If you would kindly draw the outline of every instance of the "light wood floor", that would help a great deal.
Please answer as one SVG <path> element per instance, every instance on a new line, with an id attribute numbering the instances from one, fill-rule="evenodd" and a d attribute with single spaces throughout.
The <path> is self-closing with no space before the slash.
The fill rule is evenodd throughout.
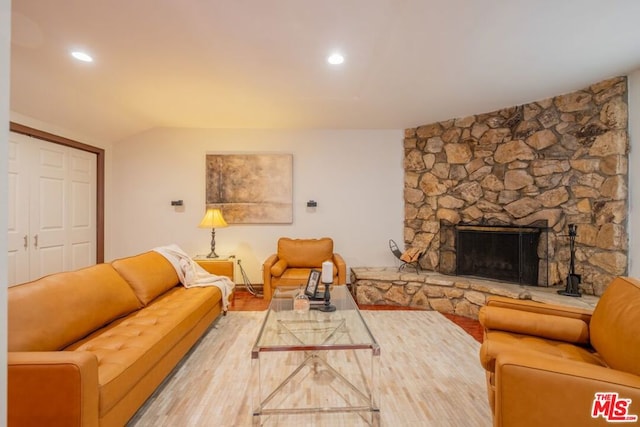
<path id="1" fill-rule="evenodd" d="M 486 396 L 485 375 L 477 356 L 480 344 L 464 331 L 436 312 L 419 310 L 363 310 L 363 316 L 381 348 L 378 382 L 381 426 L 442 426 L 487 427 L 491 425 L 491 415 Z M 251 363 L 251 348 L 266 312 L 262 311 L 241 311 L 250 305 L 264 303 L 236 295 L 235 310 L 219 319 L 131 420 L 129 427 L 251 426 L 255 390 L 255 365 Z M 279 403 L 289 407 L 304 405 L 312 399 L 330 402 L 343 395 L 346 389 L 325 369 L 311 369 L 286 390 Z M 263 426 L 293 427 L 338 426 L 350 427 L 370 425 L 361 413 L 339 413 L 335 414 L 273 416 L 263 420 Z M 267 370 L 266 382 L 288 375 L 298 362 L 293 353 L 268 352 L 258 360 Z M 329 350 L 326 359 L 346 377 L 369 371 L 353 356 L 343 352 L 334 354 Z"/>

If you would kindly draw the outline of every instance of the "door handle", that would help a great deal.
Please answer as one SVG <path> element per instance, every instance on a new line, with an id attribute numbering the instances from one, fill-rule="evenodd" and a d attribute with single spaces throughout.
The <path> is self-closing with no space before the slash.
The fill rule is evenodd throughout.
<path id="1" fill-rule="evenodd" d="M 38 237 L 37 233 L 34 237 L 34 246 L 37 250 L 38 246 Z"/>
<path id="2" fill-rule="evenodd" d="M 24 249 L 27 249 L 28 247 L 28 236 L 26 235 L 24 235 Z"/>

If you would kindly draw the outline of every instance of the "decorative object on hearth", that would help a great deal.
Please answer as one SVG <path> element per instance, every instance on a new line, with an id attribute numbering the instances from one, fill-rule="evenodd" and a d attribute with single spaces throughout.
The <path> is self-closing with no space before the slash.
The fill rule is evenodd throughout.
<path id="1" fill-rule="evenodd" d="M 566 286 L 565 290 L 560 290 L 557 292 L 561 295 L 576 297 L 580 297 L 579 285 L 581 281 L 581 275 L 575 274 L 575 240 L 577 233 L 577 226 L 574 224 L 568 224 L 569 234 L 568 234 L 570 245 L 570 271 L 567 278 Z"/>
<path id="2" fill-rule="evenodd" d="M 398 272 L 408 265 L 416 269 L 416 273 L 420 272 L 419 260 L 422 255 L 425 251 L 424 249 L 414 248 L 409 248 L 403 252 L 400 251 L 397 245 L 394 240 L 390 239 L 389 244 L 390 249 L 394 256 L 402 262 L 398 269 Z"/>
<path id="3" fill-rule="evenodd" d="M 198 227 L 203 228 L 211 228 L 211 252 L 207 256 L 207 258 L 219 258 L 215 251 L 215 228 L 227 227 L 228 225 L 224 218 L 220 209 L 218 208 L 207 208 L 206 212 L 203 218 Z"/>

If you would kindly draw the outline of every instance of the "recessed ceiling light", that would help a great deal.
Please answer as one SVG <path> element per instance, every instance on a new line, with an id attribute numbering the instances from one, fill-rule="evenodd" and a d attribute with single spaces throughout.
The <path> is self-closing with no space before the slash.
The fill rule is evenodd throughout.
<path id="1" fill-rule="evenodd" d="M 93 62 L 93 58 L 88 54 L 84 52 L 80 51 L 74 51 L 70 54 L 76 59 L 85 62 Z"/>
<path id="2" fill-rule="evenodd" d="M 337 65 L 342 64 L 344 61 L 344 56 L 338 53 L 332 53 L 327 59 L 328 64 Z"/>

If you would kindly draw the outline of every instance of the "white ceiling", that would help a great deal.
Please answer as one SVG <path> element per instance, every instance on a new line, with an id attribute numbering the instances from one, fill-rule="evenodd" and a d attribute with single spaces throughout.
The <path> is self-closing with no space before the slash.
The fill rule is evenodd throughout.
<path id="1" fill-rule="evenodd" d="M 115 141 L 153 127 L 256 128 L 401 129 L 533 101 L 578 89 L 606 78 L 625 74 L 640 67 L 640 0 L 91 0 L 12 0 L 11 105 L 12 112 L 104 141 Z M 96 57 L 91 65 L 71 60 L 70 49 L 82 46 Z M 325 57 L 336 48 L 345 54 L 346 62 L 340 67 L 327 65 Z"/>

